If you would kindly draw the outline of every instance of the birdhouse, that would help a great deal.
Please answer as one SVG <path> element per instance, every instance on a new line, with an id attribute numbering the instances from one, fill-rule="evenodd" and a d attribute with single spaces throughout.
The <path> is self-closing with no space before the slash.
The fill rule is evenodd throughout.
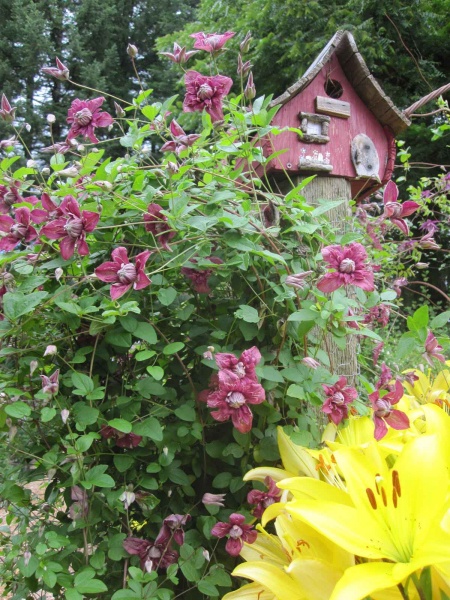
<path id="1" fill-rule="evenodd" d="M 319 176 L 344 178 L 351 182 L 352 197 L 365 196 L 385 184 L 391 177 L 396 153 L 395 137 L 410 124 L 409 120 L 389 99 L 369 71 L 357 47 L 352 35 L 346 31 L 338 31 L 298 82 L 293 85 L 283 94 L 272 101 L 271 105 L 280 107 L 271 124 L 275 126 L 296 128 L 298 132 L 286 131 L 263 142 L 263 149 L 266 157 L 280 150 L 289 149 L 265 165 L 265 174 L 275 179 L 280 178 L 315 174 Z"/>

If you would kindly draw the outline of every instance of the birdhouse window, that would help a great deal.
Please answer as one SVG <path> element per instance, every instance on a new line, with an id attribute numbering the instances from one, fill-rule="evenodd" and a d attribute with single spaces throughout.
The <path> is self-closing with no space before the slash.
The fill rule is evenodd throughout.
<path id="1" fill-rule="evenodd" d="M 329 142 L 328 130 L 329 130 L 330 117 L 313 113 L 300 112 L 299 117 L 301 124 L 300 128 L 303 134 L 300 138 L 302 142 L 311 143 L 322 143 L 324 144 Z"/>

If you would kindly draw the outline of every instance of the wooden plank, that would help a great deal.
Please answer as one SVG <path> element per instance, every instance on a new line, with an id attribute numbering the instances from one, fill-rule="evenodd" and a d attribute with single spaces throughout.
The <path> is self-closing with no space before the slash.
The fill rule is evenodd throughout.
<path id="1" fill-rule="evenodd" d="M 342 101 L 338 99 L 329 98 L 320 96 L 317 96 L 315 100 L 316 112 L 324 114 L 334 116 L 342 118 L 349 118 L 351 113 L 351 106 L 349 102 Z"/>

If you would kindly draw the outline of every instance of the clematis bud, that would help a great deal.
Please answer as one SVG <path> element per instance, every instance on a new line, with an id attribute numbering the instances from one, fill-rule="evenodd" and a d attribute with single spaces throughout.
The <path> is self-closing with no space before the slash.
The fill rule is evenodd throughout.
<path id="1" fill-rule="evenodd" d="M 79 173 L 78 169 L 73 166 L 57 172 L 61 176 L 71 178 L 77 177 Z"/>
<path id="2" fill-rule="evenodd" d="M 240 50 L 242 54 L 248 52 L 252 38 L 251 33 L 249 30 L 240 44 Z"/>
<path id="3" fill-rule="evenodd" d="M 124 503 L 124 507 L 127 511 L 128 510 L 129 506 L 134 502 L 136 498 L 135 494 L 131 491 L 125 491 L 120 497 L 119 499 Z"/>
<path id="4" fill-rule="evenodd" d="M 58 282 L 60 280 L 63 274 L 63 269 L 61 267 L 57 267 L 59 268 L 55 269 L 55 278 Z"/>
<path id="5" fill-rule="evenodd" d="M 250 61 L 243 62 L 242 59 L 241 55 L 239 53 L 238 58 L 238 63 L 237 72 L 241 77 L 245 77 L 253 66 L 250 62 Z"/>
<path id="6" fill-rule="evenodd" d="M 11 106 L 6 96 L 3 93 L 0 104 L 1 106 L 0 113 L 0 117 L 5 121 L 10 123 L 14 121 L 15 115 L 16 107 L 11 107 Z"/>
<path id="7" fill-rule="evenodd" d="M 224 507 L 225 506 L 223 502 L 226 494 L 219 494 L 205 493 L 202 498 L 202 502 L 205 506 L 209 505 L 211 506 L 215 506 Z"/>
<path id="8" fill-rule="evenodd" d="M 311 357 L 304 357 L 301 362 L 306 366 L 310 368 L 315 370 L 316 369 L 320 366 L 320 363 L 318 361 Z"/>
<path id="9" fill-rule="evenodd" d="M 44 353 L 44 356 L 48 356 L 49 355 L 51 356 L 57 353 L 57 347 L 54 345 L 48 345 Z"/>
<path id="10" fill-rule="evenodd" d="M 42 175 L 46 176 L 50 175 L 51 171 L 50 168 L 46 167 L 44 167 L 41 172 L 42 174 Z"/>
<path id="11" fill-rule="evenodd" d="M 26 164 L 27 168 L 36 168 L 37 166 L 37 162 L 33 160 L 28 160 Z"/>
<path id="12" fill-rule="evenodd" d="M 138 53 L 138 50 L 136 46 L 131 44 L 128 44 L 127 49 L 127 53 L 132 59 L 136 57 Z"/>
<path id="13" fill-rule="evenodd" d="M 57 67 L 45 67 L 40 70 L 47 75 L 50 75 L 62 81 L 68 80 L 70 76 L 68 68 L 56 57 L 56 63 Z"/>
<path id="14" fill-rule="evenodd" d="M 179 168 L 177 164 L 173 162 L 168 162 L 167 167 L 167 169 L 170 175 L 172 175 L 176 174 L 179 170 Z"/>
<path id="15" fill-rule="evenodd" d="M 415 266 L 419 269 L 427 269 L 429 267 L 429 263 L 419 262 L 417 262 Z"/>
<path id="16" fill-rule="evenodd" d="M 23 557 L 24 561 L 24 565 L 27 566 L 29 563 L 32 555 L 31 554 L 28 550 L 24 552 Z"/>
<path id="17" fill-rule="evenodd" d="M 244 90 L 244 95 L 247 100 L 252 100 L 256 95 L 256 90 L 253 79 L 253 75 L 252 72 L 250 72 L 245 89 Z"/>
<path id="18" fill-rule="evenodd" d="M 76 149 L 80 154 L 84 152 L 85 150 L 85 146 L 81 144 L 79 145 L 78 145 Z"/>
<path id="19" fill-rule="evenodd" d="M 126 116 L 126 113 L 118 103 L 114 101 L 114 105 L 116 114 L 117 117 L 122 118 Z"/>
<path id="20" fill-rule="evenodd" d="M 68 420 L 69 414 L 70 416 L 70 411 L 67 409 L 63 409 L 60 414 L 61 415 L 61 419 L 64 425 L 65 424 L 66 424 Z"/>
<path id="21" fill-rule="evenodd" d="M 48 114 L 46 118 L 48 123 L 51 124 L 55 123 L 56 119 L 55 115 L 53 114 Z"/>
<path id="22" fill-rule="evenodd" d="M 38 361 L 34 360 L 33 359 L 30 363 L 30 375 L 33 375 L 34 372 L 38 366 Z"/>
<path id="23" fill-rule="evenodd" d="M 6 149 L 13 146 L 18 144 L 19 143 L 16 137 L 14 136 L 8 139 L 0 140 L 0 149 Z"/>
<path id="24" fill-rule="evenodd" d="M 208 550 L 204 549 L 202 550 L 202 554 L 206 561 L 209 562 L 210 560 L 210 555 Z"/>
<path id="25" fill-rule="evenodd" d="M 14 439 L 16 435 L 18 430 L 17 426 L 13 426 L 10 426 L 8 432 L 8 439 L 10 442 Z"/>
<path id="26" fill-rule="evenodd" d="M 107 181 L 99 180 L 101 181 L 97 181 L 93 182 L 94 184 L 107 191 L 111 191 L 113 189 L 113 185 L 108 181 Z"/>

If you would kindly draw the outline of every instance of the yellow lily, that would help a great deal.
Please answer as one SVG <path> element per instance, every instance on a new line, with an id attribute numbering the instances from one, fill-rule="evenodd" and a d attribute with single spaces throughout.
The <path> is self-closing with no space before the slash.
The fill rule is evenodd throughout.
<path id="1" fill-rule="evenodd" d="M 414 573 L 418 573 L 426 566 L 450 563 L 450 535 L 440 525 L 450 505 L 448 496 L 449 488 L 449 472 L 442 454 L 443 445 L 436 434 L 417 437 L 405 445 L 393 467 L 389 468 L 375 441 L 360 449 L 342 447 L 333 453 L 339 470 L 343 474 L 350 502 L 343 503 L 344 496 L 330 498 L 324 487 L 320 497 L 312 498 L 310 491 L 311 482 L 305 484 L 306 478 L 295 478 L 278 484 L 281 489 L 290 489 L 297 499 L 286 504 L 285 508 L 293 517 L 307 523 L 331 541 L 353 554 L 373 561 L 349 567 L 334 588 L 329 600 L 360 600 L 379 591 L 395 587 Z M 309 486 L 303 499 L 299 499 L 303 485 Z M 316 481 L 314 491 L 319 492 Z"/>
<path id="2" fill-rule="evenodd" d="M 448 393 L 450 388 L 450 370 L 446 369 L 442 370 L 433 378 L 430 370 L 428 370 L 428 375 L 417 369 L 411 372 L 418 378 L 412 385 L 406 381 L 402 382 L 409 395 L 416 400 L 418 404 L 433 403 L 440 400 L 446 403 L 450 402 L 450 394 Z"/>

